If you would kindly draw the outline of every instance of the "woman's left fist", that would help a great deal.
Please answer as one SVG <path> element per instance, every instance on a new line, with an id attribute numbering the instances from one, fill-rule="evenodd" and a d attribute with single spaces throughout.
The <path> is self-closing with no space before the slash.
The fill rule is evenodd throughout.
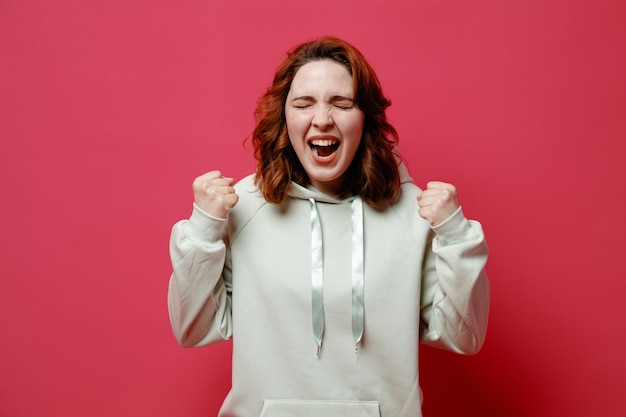
<path id="1" fill-rule="evenodd" d="M 430 181 L 427 185 L 426 189 L 417 197 L 419 208 L 419 215 L 426 220 L 433 226 L 439 225 L 451 216 L 460 206 L 458 200 L 457 191 L 455 186 L 448 183 L 437 181 Z"/>

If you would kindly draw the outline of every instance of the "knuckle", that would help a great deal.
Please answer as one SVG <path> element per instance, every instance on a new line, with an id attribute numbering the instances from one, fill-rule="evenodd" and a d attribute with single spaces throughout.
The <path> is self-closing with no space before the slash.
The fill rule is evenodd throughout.
<path id="1" fill-rule="evenodd" d="M 201 177 L 196 177 L 192 183 L 192 187 L 194 190 L 198 190 L 202 189 L 203 182 Z"/>
<path id="2" fill-rule="evenodd" d="M 213 188 L 209 188 L 205 190 L 206 194 L 212 199 L 216 199 L 219 197 L 217 191 Z"/>

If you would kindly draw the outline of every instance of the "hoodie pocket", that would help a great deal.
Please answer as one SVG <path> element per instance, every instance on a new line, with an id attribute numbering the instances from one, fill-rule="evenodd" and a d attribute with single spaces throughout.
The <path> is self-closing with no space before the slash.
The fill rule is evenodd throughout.
<path id="1" fill-rule="evenodd" d="M 260 417 L 361 417 L 380 417 L 379 406 L 379 401 L 329 401 L 307 400 L 265 400 Z"/>

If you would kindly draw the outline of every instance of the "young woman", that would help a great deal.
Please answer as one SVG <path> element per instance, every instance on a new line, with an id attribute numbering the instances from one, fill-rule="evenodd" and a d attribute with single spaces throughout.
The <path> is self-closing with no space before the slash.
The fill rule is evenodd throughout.
<path id="1" fill-rule="evenodd" d="M 454 185 L 433 181 L 422 191 L 412 182 L 396 150 L 397 132 L 386 120 L 385 109 L 391 104 L 384 96 L 375 73 L 359 51 L 340 39 L 325 37 L 295 47 L 279 67 L 270 88 L 260 100 L 256 113 L 257 123 L 252 138 L 258 163 L 256 172 L 236 184 L 218 171 L 210 171 L 193 181 L 194 207 L 190 218 L 174 225 L 170 249 L 174 269 L 169 288 L 169 312 L 174 333 L 181 346 L 193 347 L 233 338 L 233 386 L 221 409 L 220 416 L 351 416 L 420 417 L 421 397 L 418 379 L 418 342 L 466 354 L 478 352 L 485 337 L 489 306 L 489 283 L 484 271 L 488 251 L 480 224 L 464 217 Z"/>

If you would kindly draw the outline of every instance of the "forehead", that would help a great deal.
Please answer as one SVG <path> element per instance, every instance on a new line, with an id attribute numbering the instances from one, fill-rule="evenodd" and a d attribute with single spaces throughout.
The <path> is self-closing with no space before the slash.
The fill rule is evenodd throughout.
<path id="1" fill-rule="evenodd" d="M 343 93 L 344 94 L 353 92 L 353 82 L 352 77 L 347 68 L 343 65 L 331 60 L 323 60 L 321 61 L 312 61 L 302 66 L 296 73 L 292 82 L 290 92 L 294 92 L 299 94 L 304 93 L 310 94 L 315 93 L 331 92 L 335 94 Z"/>

